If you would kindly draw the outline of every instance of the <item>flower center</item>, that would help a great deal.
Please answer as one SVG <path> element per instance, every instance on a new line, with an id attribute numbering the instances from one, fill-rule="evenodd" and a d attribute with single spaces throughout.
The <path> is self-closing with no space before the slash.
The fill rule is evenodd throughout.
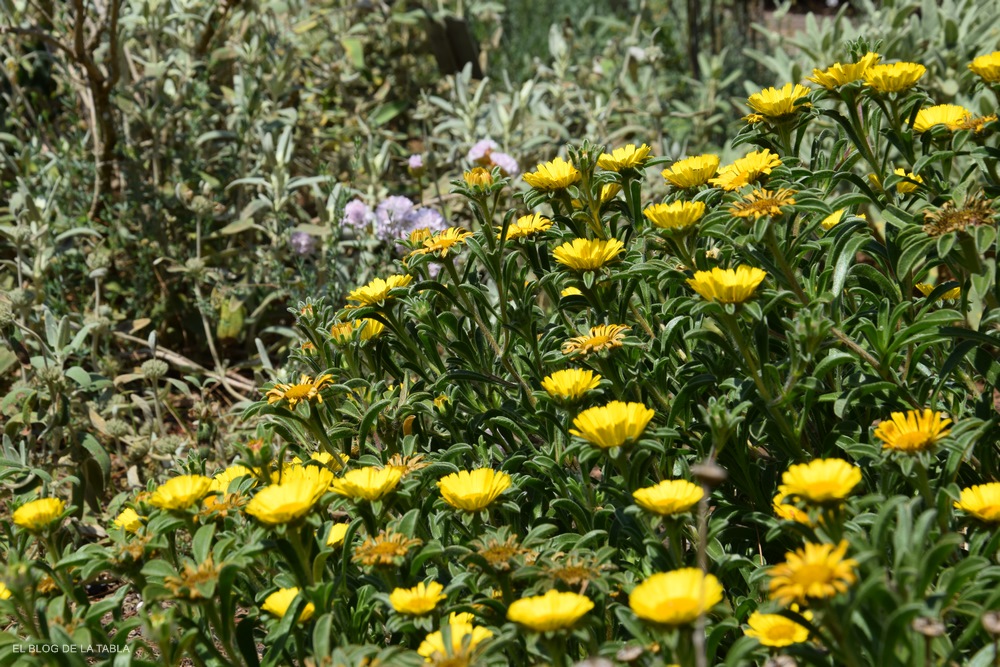
<path id="1" fill-rule="evenodd" d="M 814 564 L 802 566 L 796 573 L 795 578 L 797 583 L 806 588 L 815 584 L 824 584 L 829 582 L 832 577 L 832 573 L 829 567 L 824 564 Z"/>
<path id="2" fill-rule="evenodd" d="M 928 433 L 920 431 L 915 431 L 901 434 L 896 437 L 893 447 L 900 450 L 909 451 L 923 450 L 933 444 L 933 440 Z"/>
<path id="3" fill-rule="evenodd" d="M 285 397 L 288 399 L 302 400 L 308 398 L 310 394 L 313 390 L 313 386 L 310 384 L 298 384 L 292 386 L 287 390 L 285 392 Z"/>

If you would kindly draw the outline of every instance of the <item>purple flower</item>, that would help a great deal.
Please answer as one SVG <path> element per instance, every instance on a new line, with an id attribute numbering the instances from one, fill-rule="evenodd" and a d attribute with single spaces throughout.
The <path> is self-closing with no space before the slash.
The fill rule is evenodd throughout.
<path id="1" fill-rule="evenodd" d="M 346 204 L 344 211 L 344 216 L 340 224 L 360 228 L 367 226 L 374 218 L 371 208 L 360 199 L 354 199 Z"/>
<path id="2" fill-rule="evenodd" d="M 422 169 L 424 166 L 422 156 L 418 154 L 412 154 L 408 159 L 408 165 L 409 169 L 413 170 Z"/>
<path id="3" fill-rule="evenodd" d="M 504 174 L 509 177 L 513 177 L 519 175 L 519 166 L 516 160 L 511 156 L 505 153 L 499 152 L 491 152 L 489 156 L 494 166 L 498 166 Z"/>
<path id="4" fill-rule="evenodd" d="M 470 162 L 486 166 L 490 165 L 490 152 L 500 147 L 493 140 L 485 139 L 474 144 L 467 154 L 467 158 Z"/>
<path id="5" fill-rule="evenodd" d="M 315 241 L 312 236 L 305 232 L 299 231 L 295 231 L 290 235 L 289 243 L 294 252 L 299 255 L 307 255 L 312 253 L 315 248 Z"/>
<path id="6" fill-rule="evenodd" d="M 421 228 L 428 228 L 432 233 L 443 231 L 448 226 L 444 218 L 437 210 L 427 207 L 419 207 L 410 212 L 407 216 L 405 234 Z"/>
<path id="7" fill-rule="evenodd" d="M 415 209 L 412 201 L 406 197 L 400 196 L 390 196 L 378 205 L 375 212 L 375 233 L 378 238 L 385 240 L 400 238 L 407 225 L 407 216 Z"/>

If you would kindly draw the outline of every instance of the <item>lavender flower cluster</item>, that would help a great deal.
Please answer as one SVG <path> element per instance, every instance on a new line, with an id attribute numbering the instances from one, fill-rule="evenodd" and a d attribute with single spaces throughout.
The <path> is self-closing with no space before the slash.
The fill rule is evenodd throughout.
<path id="1" fill-rule="evenodd" d="M 474 144 L 466 156 L 468 160 L 474 164 L 488 168 L 495 166 L 499 167 L 505 176 L 514 177 L 519 174 L 519 165 L 513 157 L 507 154 L 496 150 L 499 146 L 493 140 L 485 139 Z"/>
<path id="2" fill-rule="evenodd" d="M 425 227 L 434 233 L 444 230 L 447 225 L 442 215 L 435 209 L 416 205 L 406 196 L 390 196 L 378 204 L 374 211 L 360 199 L 351 200 L 345 207 L 341 224 L 360 229 L 366 228 L 370 225 L 375 236 L 384 241 L 407 238 L 411 232 Z"/>

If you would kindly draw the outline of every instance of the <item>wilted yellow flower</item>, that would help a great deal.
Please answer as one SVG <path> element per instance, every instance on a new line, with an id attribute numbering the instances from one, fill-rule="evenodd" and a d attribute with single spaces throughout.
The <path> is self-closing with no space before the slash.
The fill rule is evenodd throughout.
<path id="1" fill-rule="evenodd" d="M 993 53 L 976 57 L 967 67 L 987 83 L 1000 83 L 1000 50 Z"/>
<path id="2" fill-rule="evenodd" d="M 864 76 L 866 84 L 881 93 L 901 92 L 913 87 L 926 71 L 925 67 L 919 64 L 906 62 L 895 62 L 897 63 L 873 65 L 866 70 Z"/>
<path id="3" fill-rule="evenodd" d="M 649 156 L 651 148 L 644 143 L 638 149 L 635 144 L 629 144 L 624 147 L 615 149 L 610 154 L 606 153 L 602 153 L 598 160 L 598 166 L 603 169 L 610 171 L 617 172 L 627 169 L 635 169 L 643 166 Z"/>
<path id="4" fill-rule="evenodd" d="M 516 221 L 510 224 L 507 231 L 507 240 L 516 240 L 530 237 L 545 231 L 551 228 L 553 224 L 551 220 L 537 213 L 531 214 L 519 217 Z M 502 231 L 502 227 L 498 227 L 498 229 Z M 496 238 L 500 238 L 499 232 Z"/>
<path id="5" fill-rule="evenodd" d="M 685 480 L 663 480 L 657 484 L 636 490 L 633 494 L 633 498 L 639 506 L 648 511 L 663 516 L 667 516 L 687 512 L 703 498 L 704 494 L 702 487 Z"/>
<path id="6" fill-rule="evenodd" d="M 621 347 L 625 338 L 625 332 L 630 330 L 628 326 L 613 324 L 593 326 L 587 335 L 570 338 L 561 345 L 561 352 L 566 355 L 576 354 L 581 355 L 586 355 L 596 352 Z"/>
<path id="7" fill-rule="evenodd" d="M 654 574 L 634 588 L 629 598 L 629 604 L 634 613 L 641 619 L 654 623 L 672 626 L 684 625 L 692 622 L 723 600 L 723 589 L 717 578 L 696 568 L 684 568 L 668 572 Z"/>
<path id="8" fill-rule="evenodd" d="M 395 588 L 389 596 L 390 604 L 397 613 L 416 616 L 424 615 L 434 610 L 439 602 L 447 598 L 443 593 L 443 586 L 437 582 L 432 582 L 428 584 L 421 582 L 417 586 L 407 589 Z"/>
<path id="9" fill-rule="evenodd" d="M 476 167 L 470 171 L 465 172 L 463 176 L 465 183 L 470 187 L 487 187 L 493 184 L 493 178 L 490 171 L 482 167 Z"/>
<path id="10" fill-rule="evenodd" d="M 366 285 L 355 289 L 348 295 L 347 300 L 357 302 L 357 305 L 348 306 L 349 308 L 381 305 L 387 300 L 391 298 L 390 291 L 394 289 L 406 287 L 412 282 L 412 276 L 406 275 L 394 275 L 386 279 L 376 278 Z"/>
<path id="11" fill-rule="evenodd" d="M 504 491 L 511 486 L 512 480 L 508 474 L 488 468 L 481 468 L 470 471 L 461 471 L 449 474 L 437 482 L 443 499 L 451 506 L 469 512 L 478 512 L 489 506 Z"/>
<path id="12" fill-rule="evenodd" d="M 807 512 L 804 511 L 792 504 L 785 503 L 784 501 L 788 494 L 784 493 L 779 493 L 772 499 L 772 508 L 775 514 L 779 519 L 796 522 L 807 526 L 811 526 L 812 522 Z"/>
<path id="13" fill-rule="evenodd" d="M 193 506 L 211 491 L 212 482 L 210 478 L 200 475 L 182 475 L 170 479 L 155 490 L 150 498 L 150 503 L 158 508 L 168 510 L 185 510 Z"/>
<path id="14" fill-rule="evenodd" d="M 782 483 L 779 487 L 779 492 L 789 496 L 794 496 L 811 503 L 819 503 L 840 502 L 846 498 L 862 479 L 860 468 L 842 459 L 818 459 L 807 463 L 792 465 L 782 476 Z"/>
<path id="15" fill-rule="evenodd" d="M 770 597 L 784 605 L 796 602 L 806 605 L 810 599 L 828 598 L 847 591 L 848 587 L 857 581 L 854 571 L 858 563 L 852 559 L 845 558 L 848 543 L 842 540 L 839 545 L 806 543 L 802 549 L 786 553 L 786 561 L 769 569 L 770 580 L 769 587 Z"/>
<path id="16" fill-rule="evenodd" d="M 582 296 L 582 292 L 577 287 L 571 286 L 561 290 L 560 295 L 561 297 L 576 296 Z"/>
<path id="17" fill-rule="evenodd" d="M 958 286 L 944 292 L 939 298 L 939 300 L 952 300 L 960 298 L 961 294 L 961 286 Z M 926 283 L 918 283 L 914 286 L 926 297 L 929 297 L 933 292 L 936 286 Z"/>
<path id="18" fill-rule="evenodd" d="M 583 411 L 573 421 L 574 428 L 568 432 L 579 437 L 602 449 L 619 447 L 637 440 L 656 413 L 641 403 L 613 401 L 603 406 L 596 406 Z"/>
<path id="19" fill-rule="evenodd" d="M 572 163 L 565 161 L 562 157 L 557 157 L 553 160 L 545 163 L 538 164 L 535 172 L 530 172 L 523 175 L 524 180 L 532 187 L 538 190 L 549 191 L 563 189 L 579 181 L 582 176 Z"/>
<path id="20" fill-rule="evenodd" d="M 493 636 L 491 631 L 483 627 L 473 625 L 470 615 L 460 615 L 452 614 L 448 623 L 450 638 L 450 645 L 446 645 L 443 633 L 439 631 L 428 634 L 417 650 L 418 654 L 425 658 L 425 662 L 452 667 L 467 666 L 471 664 L 472 654 L 479 645 Z"/>
<path id="21" fill-rule="evenodd" d="M 326 546 L 333 548 L 343 546 L 350 523 L 340 522 L 331 525 L 326 541 Z"/>
<path id="22" fill-rule="evenodd" d="M 561 630 L 572 627 L 586 614 L 593 609 L 594 603 L 584 595 L 571 592 L 560 592 L 553 589 L 542 595 L 522 598 L 512 603 L 508 609 L 507 618 L 536 632 L 545 632 Z"/>
<path id="23" fill-rule="evenodd" d="M 794 191 L 790 189 L 780 189 L 773 192 L 763 189 L 755 189 L 741 200 L 732 204 L 729 210 L 732 215 L 737 217 L 758 219 L 767 216 L 775 217 L 781 215 L 783 207 L 795 205 Z"/>
<path id="24" fill-rule="evenodd" d="M 269 405 L 287 401 L 290 409 L 294 409 L 299 401 L 309 402 L 316 398 L 317 403 L 322 403 L 321 389 L 327 385 L 333 383 L 333 376 L 329 374 L 322 375 L 313 380 L 310 376 L 302 374 L 298 383 L 294 384 L 288 383 L 276 383 L 266 394 Z"/>
<path id="25" fill-rule="evenodd" d="M 678 161 L 661 172 L 666 182 L 679 188 L 685 189 L 697 187 L 706 184 L 715 174 L 720 162 L 719 156 L 710 153 L 686 158 Z"/>
<path id="26" fill-rule="evenodd" d="M 943 104 L 922 109 L 918 112 L 913 124 L 914 131 L 920 133 L 926 132 L 936 125 L 943 125 L 948 129 L 953 131 L 961 128 L 965 121 L 972 116 L 972 112 L 962 106 L 949 104 Z"/>
<path id="27" fill-rule="evenodd" d="M 741 118 L 750 125 L 755 125 L 764 121 L 766 117 L 761 114 L 757 113 L 751 113 Z"/>
<path id="28" fill-rule="evenodd" d="M 809 89 L 799 84 L 788 83 L 779 89 L 772 87 L 767 88 L 750 96 L 747 101 L 747 105 L 766 118 L 777 119 L 790 115 L 804 108 L 808 103 L 803 104 L 798 101 L 809 95 Z"/>
<path id="29" fill-rule="evenodd" d="M 571 368 L 554 372 L 542 380 L 541 384 L 550 397 L 574 402 L 588 392 L 598 387 L 601 380 L 601 376 L 588 369 Z"/>
<path id="30" fill-rule="evenodd" d="M 15 524 L 32 532 L 40 531 L 56 521 L 60 518 L 65 509 L 65 504 L 63 500 L 56 498 L 41 498 L 26 503 L 15 510 L 12 517 Z"/>
<path id="31" fill-rule="evenodd" d="M 709 183 L 728 191 L 732 191 L 756 181 L 762 176 L 770 174 L 774 168 L 781 166 L 782 162 L 779 157 L 768 149 L 760 151 L 754 151 L 728 165 L 721 168 L 716 178 L 709 179 Z"/>
<path id="32" fill-rule="evenodd" d="M 787 647 L 793 644 L 807 642 L 809 635 L 809 629 L 779 614 L 765 614 L 755 610 L 748 620 L 749 629 L 745 631 L 745 635 L 756 639 L 764 646 L 779 648 Z M 801 614 L 808 621 L 812 621 L 813 615 L 809 610 Z M 798 605 L 793 604 L 791 608 L 795 613 L 799 611 Z"/>
<path id="33" fill-rule="evenodd" d="M 644 216 L 659 228 L 671 231 L 686 231 L 695 225 L 704 214 L 706 208 L 704 202 L 698 201 L 693 202 L 683 201 L 676 201 L 669 204 L 661 203 L 649 206 L 644 211 Z"/>
<path id="34" fill-rule="evenodd" d="M 472 236 L 472 232 L 458 227 L 452 227 L 437 233 L 423 241 L 423 247 L 410 252 L 410 256 L 421 254 L 437 253 L 439 257 L 445 258 L 457 245 L 463 245 L 467 239 Z"/>
<path id="35" fill-rule="evenodd" d="M 878 63 L 881 57 L 878 53 L 868 52 L 857 63 L 847 64 L 842 64 L 838 62 L 824 70 L 814 69 L 812 77 L 807 77 L 807 79 L 828 89 L 832 89 L 862 79 L 869 67 Z"/>
<path id="36" fill-rule="evenodd" d="M 278 618 L 282 618 L 301 591 L 296 587 L 280 589 L 267 597 L 261 607 L 265 611 L 270 613 Z M 305 621 L 311 618 L 315 611 L 314 603 L 308 602 L 302 610 L 297 620 L 300 623 Z"/>
<path id="37" fill-rule="evenodd" d="M 882 421 L 873 434 L 883 441 L 883 448 L 909 453 L 925 451 L 935 446 L 939 440 L 951 432 L 947 427 L 952 422 L 942 413 L 925 409 L 921 411 L 913 410 L 891 413 L 890 419 Z"/>
<path id="38" fill-rule="evenodd" d="M 342 477 L 333 481 L 332 489 L 335 493 L 356 500 L 376 501 L 396 488 L 402 476 L 401 471 L 395 467 L 376 468 L 372 467 L 366 467 L 346 472 Z"/>
<path id="39" fill-rule="evenodd" d="M 564 243 L 553 251 L 553 256 L 557 262 L 573 270 L 580 271 L 591 271 L 596 270 L 616 260 L 624 248 L 624 244 L 617 239 L 603 240 L 592 240 L 578 237 L 571 242 Z"/>
<path id="40" fill-rule="evenodd" d="M 386 463 L 386 467 L 395 467 L 400 469 L 401 473 L 404 478 L 408 475 L 427 467 L 432 464 L 424 460 L 424 454 L 410 455 L 393 454 Z M 435 399 L 435 406 L 438 407 L 438 399 Z M 448 397 L 444 397 L 446 401 Z"/>
<path id="41" fill-rule="evenodd" d="M 987 124 L 998 120 L 997 113 L 982 117 L 978 117 L 970 116 L 963 120 L 955 129 L 972 131 L 978 134 L 984 130 Z"/>
<path id="42" fill-rule="evenodd" d="M 828 231 L 841 222 L 844 216 L 846 209 L 842 208 L 834 211 L 822 220 L 820 224 L 823 229 Z"/>
<path id="43" fill-rule="evenodd" d="M 737 304 L 747 301 L 767 275 L 763 270 L 745 265 L 741 265 L 734 269 L 723 269 L 716 267 L 709 271 L 697 271 L 692 278 L 685 280 L 689 286 L 706 300 Z"/>
<path id="44" fill-rule="evenodd" d="M 294 471 L 290 469 L 282 475 L 282 483 L 268 486 L 260 490 L 246 506 L 245 512 L 264 524 L 273 525 L 292 523 L 306 516 L 329 488 L 334 476 L 329 470 L 315 466 L 299 467 Z"/>
<path id="45" fill-rule="evenodd" d="M 378 565 L 390 566 L 398 563 L 406 556 L 410 549 L 421 544 L 421 540 L 417 538 L 411 538 L 403 534 L 389 530 L 383 531 L 373 538 L 369 537 L 359 546 L 355 548 L 352 560 L 367 566 Z"/>
<path id="46" fill-rule="evenodd" d="M 126 508 L 121 512 L 113 522 L 113 526 L 124 530 L 131 533 L 136 533 L 141 528 L 142 524 L 141 518 L 135 510 L 131 508 Z"/>
<path id="47" fill-rule="evenodd" d="M 247 476 L 254 477 L 254 472 L 245 466 L 236 464 L 228 467 L 216 473 L 212 478 L 211 491 L 221 493 L 228 491 L 231 482 L 237 479 Z"/>
<path id="48" fill-rule="evenodd" d="M 992 523 L 1000 522 L 1000 483 L 995 482 L 961 489 L 960 500 L 954 503 L 954 507 L 968 513 L 985 522 Z"/>

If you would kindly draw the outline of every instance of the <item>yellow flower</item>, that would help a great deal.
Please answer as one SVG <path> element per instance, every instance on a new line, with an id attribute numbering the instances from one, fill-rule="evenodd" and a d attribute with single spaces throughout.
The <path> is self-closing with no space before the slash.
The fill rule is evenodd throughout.
<path id="1" fill-rule="evenodd" d="M 268 486 L 260 490 L 246 506 L 245 512 L 264 524 L 273 525 L 292 523 L 306 516 L 329 488 L 333 479 L 333 473 L 327 469 L 316 466 L 299 467 L 291 467 L 282 473 L 281 483 Z"/>
<path id="2" fill-rule="evenodd" d="M 117 516 L 112 525 L 116 528 L 120 528 L 131 533 L 136 533 L 142 525 L 141 518 L 135 510 L 131 508 L 126 508 Z"/>
<path id="3" fill-rule="evenodd" d="M 355 330 L 356 322 L 351 321 L 340 323 L 335 323 L 331 325 L 330 334 L 332 340 L 339 345 L 345 345 L 350 342 Z"/>
<path id="4" fill-rule="evenodd" d="M 326 541 L 326 546 L 333 548 L 339 547 L 343 545 L 350 524 L 342 522 L 331 524 L 331 526 Z"/>
<path id="5" fill-rule="evenodd" d="M 553 589 L 543 595 L 522 598 L 512 603 L 508 609 L 507 618 L 536 632 L 545 632 L 561 630 L 572 627 L 586 614 L 593 609 L 594 603 L 584 595 L 571 592 L 560 592 Z"/>
<path id="6" fill-rule="evenodd" d="M 332 489 L 337 494 L 348 497 L 354 500 L 364 500 L 373 501 L 378 500 L 396 488 L 402 476 L 401 471 L 395 467 L 376 468 L 372 467 L 366 467 L 346 472 L 342 478 L 333 480 Z"/>
<path id="7" fill-rule="evenodd" d="M 26 503 L 15 510 L 12 517 L 15 524 L 32 532 L 40 531 L 59 519 L 65 510 L 65 504 L 63 500 L 56 498 L 41 498 Z"/>
<path id="8" fill-rule="evenodd" d="M 745 635 L 756 639 L 764 646 L 779 648 L 787 647 L 793 644 L 807 642 L 809 635 L 809 629 L 779 614 L 764 614 L 756 610 L 748 620 L 749 629 L 745 631 Z M 807 621 L 812 621 L 813 617 L 811 612 L 807 611 L 801 614 Z M 792 611 L 799 612 L 798 605 L 792 605 Z"/>
<path id="9" fill-rule="evenodd" d="M 914 132 L 923 133 L 938 125 L 943 125 L 951 131 L 961 129 L 966 120 L 972 116 L 972 112 L 962 106 L 949 104 L 944 104 L 922 109 L 918 112 L 913 124 Z"/>
<path id="10" fill-rule="evenodd" d="M 350 460 L 348 455 L 338 451 L 336 457 L 328 451 L 318 451 L 310 454 L 310 460 L 315 461 L 326 467 L 330 467 L 334 470 L 339 470 Z M 290 461 L 294 465 L 302 465 L 301 459 L 296 456 Z"/>
<path id="11" fill-rule="evenodd" d="M 283 588 L 267 596 L 261 608 L 270 613 L 279 619 L 283 617 L 296 598 L 300 594 L 300 589 L 296 587 L 290 588 Z M 305 621 L 311 618 L 315 611 L 315 606 L 309 601 L 302 610 L 297 620 L 300 623 Z"/>
<path id="12" fill-rule="evenodd" d="M 784 493 L 779 493 L 773 498 L 772 507 L 775 514 L 779 519 L 796 522 L 807 526 L 811 526 L 812 522 L 808 514 L 794 505 L 785 503 L 784 501 L 788 494 Z"/>
<path id="13" fill-rule="evenodd" d="M 361 330 L 360 337 L 362 341 L 367 341 L 376 338 L 384 332 L 385 328 L 385 324 L 375 319 L 370 318 L 366 318 L 360 321 L 364 324 Z"/>
<path id="14" fill-rule="evenodd" d="M 846 541 L 841 541 L 839 545 L 806 543 L 802 549 L 786 553 L 786 562 L 770 568 L 769 594 L 771 598 L 784 605 L 796 602 L 807 604 L 810 598 L 815 599 L 829 598 L 844 592 L 857 580 L 854 569 L 857 565 L 856 560 L 844 558 L 848 545 Z"/>
<path id="15" fill-rule="evenodd" d="M 982 117 L 969 116 L 955 129 L 973 131 L 978 134 L 984 130 L 986 125 L 998 120 L 997 113 Z"/>
<path id="16" fill-rule="evenodd" d="M 386 279 L 376 278 L 364 286 L 359 287 L 350 292 L 347 298 L 348 301 L 355 301 L 358 305 L 347 306 L 350 308 L 381 305 L 392 297 L 389 291 L 408 286 L 412 280 L 412 276 L 406 275 L 394 275 Z"/>
<path id="17" fill-rule="evenodd" d="M 625 332 L 630 330 L 628 326 L 613 324 L 592 327 L 587 335 L 570 338 L 561 345 L 561 352 L 566 355 L 586 355 L 596 352 L 621 347 L 625 337 Z"/>
<path id="18" fill-rule="evenodd" d="M 954 503 L 955 508 L 962 510 L 985 522 L 992 523 L 1000 522 L 1000 483 L 995 482 L 962 489 L 960 495 L 960 500 Z"/>
<path id="19" fill-rule="evenodd" d="M 837 210 L 836 210 L 824 218 L 820 223 L 823 229 L 828 231 L 841 222 L 844 216 L 846 209 L 842 208 Z"/>
<path id="20" fill-rule="evenodd" d="M 706 208 L 704 202 L 698 201 L 694 202 L 676 201 L 669 204 L 661 203 L 647 207 L 644 211 L 644 216 L 659 228 L 671 231 L 686 231 L 696 224 L 704 214 Z"/>
<path id="21" fill-rule="evenodd" d="M 0 582 L 0 600 L 5 600 L 10 598 L 12 594 L 8 587 L 2 582 Z"/>
<path id="22" fill-rule="evenodd" d="M 896 184 L 897 192 L 901 194 L 910 194 L 918 190 L 920 184 L 924 183 L 922 177 L 914 173 L 908 173 L 902 168 L 896 168 L 893 173 L 905 179 Z M 878 184 L 877 176 L 874 181 Z"/>
<path id="23" fill-rule="evenodd" d="M 225 493 L 229 488 L 232 481 L 247 476 L 254 477 L 253 470 L 242 465 L 232 465 L 216 473 L 212 478 L 211 489 L 212 492 Z"/>
<path id="24" fill-rule="evenodd" d="M 939 300 L 952 300 L 960 298 L 961 294 L 961 286 L 958 286 L 944 292 L 939 298 Z M 925 283 L 917 283 L 916 286 L 919 291 L 926 297 L 930 296 L 933 292 L 936 286 Z"/>
<path id="25" fill-rule="evenodd" d="M 729 210 L 732 215 L 737 217 L 758 219 L 767 216 L 775 217 L 781 215 L 783 207 L 795 205 L 794 191 L 790 189 L 781 189 L 771 192 L 765 189 L 755 189 L 740 201 L 733 203 Z"/>
<path id="26" fill-rule="evenodd" d="M 432 582 L 428 584 L 421 582 L 417 586 L 407 589 L 395 588 L 389 596 L 390 604 L 397 613 L 416 616 L 424 615 L 434 610 L 439 602 L 447 598 L 443 593 L 443 586 L 437 582 Z"/>
<path id="27" fill-rule="evenodd" d="M 577 287 L 571 286 L 561 290 L 560 295 L 561 297 L 576 296 L 582 296 L 582 292 Z"/>
<path id="28" fill-rule="evenodd" d="M 608 183 L 604 185 L 603 184 L 600 195 L 600 203 L 605 204 L 615 198 L 621 191 L 621 185 L 617 183 Z"/>
<path id="29" fill-rule="evenodd" d="M 761 114 L 757 113 L 752 113 L 741 118 L 745 121 L 750 125 L 755 125 L 764 121 L 765 117 Z"/>
<path id="30" fill-rule="evenodd" d="M 709 180 L 715 174 L 720 162 L 719 156 L 710 153 L 686 158 L 676 162 L 668 168 L 661 172 L 666 182 L 676 187 L 683 189 L 693 188 L 706 184 Z"/>
<path id="31" fill-rule="evenodd" d="M 575 271 L 589 271 L 596 270 L 616 260 L 624 248 L 623 243 L 617 239 L 603 240 L 593 240 L 582 238 L 577 238 L 560 246 L 553 251 L 553 256 L 557 262 L 566 266 Z"/>
<path id="32" fill-rule="evenodd" d="M 422 247 L 412 251 L 409 256 L 424 254 L 437 253 L 440 258 L 447 257 L 448 253 L 454 251 L 455 246 L 464 244 L 467 239 L 472 236 L 472 232 L 458 227 L 450 227 L 424 240 Z"/>
<path id="33" fill-rule="evenodd" d="M 520 217 L 508 227 L 507 236 L 507 240 L 516 240 L 530 237 L 545 231 L 551 228 L 553 224 L 551 220 L 537 213 L 534 213 Z M 499 232 L 496 238 L 500 238 Z M 498 228 L 502 231 L 502 227 Z"/>
<path id="34" fill-rule="evenodd" d="M 421 539 L 411 538 L 401 533 L 389 531 L 381 531 L 378 536 L 366 538 L 362 545 L 355 548 L 352 560 L 367 566 L 378 565 L 383 565 L 387 566 L 396 564 L 407 555 L 410 549 L 421 544 Z"/>
<path id="35" fill-rule="evenodd" d="M 684 568 L 670 572 L 653 574 L 633 590 L 629 598 L 629 604 L 634 613 L 641 619 L 663 625 L 677 626 L 691 623 L 723 600 L 723 589 L 717 578 L 696 568 Z"/>
<path id="36" fill-rule="evenodd" d="M 866 70 L 864 76 L 866 84 L 881 93 L 901 92 L 913 87 L 926 71 L 925 67 L 919 64 L 906 62 L 895 62 L 897 63 L 873 65 Z"/>
<path id="37" fill-rule="evenodd" d="M 779 157 L 768 149 L 760 151 L 754 151 L 728 165 L 721 168 L 716 178 L 709 179 L 709 183 L 731 192 L 756 181 L 762 176 L 770 174 L 774 168 L 781 166 L 782 162 Z"/>
<path id="38" fill-rule="evenodd" d="M 639 506 L 648 511 L 663 516 L 667 516 L 687 512 L 701 500 L 704 494 L 702 487 L 685 480 L 664 480 L 655 485 L 637 490 L 633 493 L 633 498 Z"/>
<path id="39" fill-rule="evenodd" d="M 617 172 L 627 169 L 635 169 L 643 166 L 649 156 L 651 148 L 644 143 L 638 149 L 635 144 L 629 144 L 622 148 L 614 149 L 611 154 L 605 153 L 601 154 L 598 160 L 598 166 L 603 169 L 610 171 Z"/>
<path id="40" fill-rule="evenodd" d="M 184 475 L 172 478 L 157 488 L 150 498 L 150 503 L 159 509 L 174 510 L 185 510 L 196 504 L 206 495 L 211 492 L 212 482 L 210 478 L 200 475 Z"/>
<path id="41" fill-rule="evenodd" d="M 542 387 L 552 398 L 570 401 L 578 400 L 586 393 L 598 387 L 601 380 L 601 376 L 588 369 L 571 368 L 554 372 L 542 380 Z"/>
<path id="42" fill-rule="evenodd" d="M 747 103 L 753 110 L 769 119 L 777 119 L 793 114 L 809 104 L 803 104 L 798 101 L 808 95 L 809 89 L 799 84 L 787 83 L 780 89 L 770 87 L 752 95 L 748 98 Z"/>
<path id="43" fill-rule="evenodd" d="M 933 448 L 939 440 L 951 432 L 946 427 L 953 422 L 942 413 L 925 409 L 921 411 L 913 410 L 891 413 L 890 419 L 882 421 L 873 434 L 883 441 L 883 448 L 909 453 L 915 453 Z"/>
<path id="44" fill-rule="evenodd" d="M 709 271 L 697 271 L 692 278 L 686 281 L 691 288 L 707 300 L 735 304 L 742 303 L 749 299 L 757 288 L 767 275 L 763 270 L 745 265 L 741 265 L 734 269 L 723 269 L 716 267 Z"/>
<path id="45" fill-rule="evenodd" d="M 442 631 L 438 631 L 428 634 L 418 648 L 418 654 L 425 658 L 425 662 L 452 667 L 467 667 L 470 663 L 472 654 L 481 643 L 493 637 L 493 632 L 483 627 L 472 625 L 471 614 L 452 614 L 448 623 L 450 639 L 450 644 L 446 645 Z"/>
<path id="46" fill-rule="evenodd" d="M 580 413 L 573 421 L 574 428 L 569 431 L 572 435 L 577 436 L 602 449 L 620 447 L 639 438 L 656 413 L 641 403 L 613 401 L 603 406 L 595 406 Z"/>
<path id="47" fill-rule="evenodd" d="M 493 184 L 493 179 L 490 171 L 482 167 L 476 167 L 470 171 L 465 172 L 463 176 L 465 182 L 468 186 L 473 188 L 478 187 L 487 187 Z"/>
<path id="48" fill-rule="evenodd" d="M 329 374 L 322 375 L 313 380 L 310 376 L 303 374 L 297 384 L 285 383 L 276 383 L 266 394 L 269 405 L 279 403 L 284 400 L 288 400 L 289 408 L 293 410 L 298 402 L 311 402 L 314 398 L 319 403 L 323 403 L 320 390 L 333 382 L 333 376 Z"/>
<path id="49" fill-rule="evenodd" d="M 566 161 L 559 156 L 553 160 L 545 163 L 538 164 L 535 172 L 530 172 L 523 175 L 524 180 L 533 188 L 543 191 L 550 191 L 563 189 L 579 181 L 582 176 L 579 170 L 571 163 Z"/>
<path id="50" fill-rule="evenodd" d="M 1000 50 L 989 54 L 976 57 L 967 67 L 987 83 L 1000 83 Z"/>
<path id="51" fill-rule="evenodd" d="M 779 492 L 789 496 L 797 497 L 807 502 L 820 504 L 843 501 L 860 482 L 862 477 L 860 468 L 842 459 L 818 459 L 807 463 L 792 465 L 782 476 L 782 483 L 779 487 Z"/>
<path id="52" fill-rule="evenodd" d="M 504 491 L 511 486 L 512 480 L 508 474 L 488 468 L 480 468 L 470 471 L 462 471 L 450 474 L 441 479 L 437 483 L 443 499 L 451 506 L 469 512 L 478 512 L 490 505 Z"/>
<path id="53" fill-rule="evenodd" d="M 812 77 L 807 77 L 807 79 L 828 89 L 832 89 L 862 79 L 869 67 L 877 64 L 881 57 L 878 53 L 868 52 L 858 62 L 851 64 L 842 64 L 838 62 L 824 70 L 814 69 Z"/>

